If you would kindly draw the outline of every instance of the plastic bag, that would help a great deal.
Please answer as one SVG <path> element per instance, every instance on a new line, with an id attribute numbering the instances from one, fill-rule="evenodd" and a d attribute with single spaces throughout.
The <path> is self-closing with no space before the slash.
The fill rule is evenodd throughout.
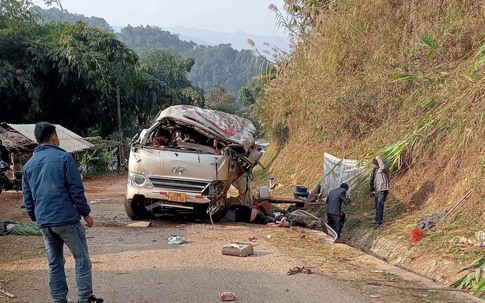
<path id="1" fill-rule="evenodd" d="M 178 236 L 170 236 L 168 239 L 168 244 L 173 245 L 182 244 L 186 242 L 186 239 L 184 237 Z"/>
<path id="2" fill-rule="evenodd" d="M 411 241 L 414 243 L 416 243 L 420 241 L 424 236 L 424 232 L 420 229 L 418 227 L 414 227 L 416 228 L 411 229 Z"/>

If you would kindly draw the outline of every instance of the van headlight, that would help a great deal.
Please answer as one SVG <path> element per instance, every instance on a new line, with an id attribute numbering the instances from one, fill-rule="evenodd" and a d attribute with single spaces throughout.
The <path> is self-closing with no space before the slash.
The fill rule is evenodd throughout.
<path id="1" fill-rule="evenodd" d="M 144 175 L 135 173 L 129 172 L 128 177 L 128 184 L 131 186 L 136 187 L 153 188 L 153 186 L 149 179 Z"/>

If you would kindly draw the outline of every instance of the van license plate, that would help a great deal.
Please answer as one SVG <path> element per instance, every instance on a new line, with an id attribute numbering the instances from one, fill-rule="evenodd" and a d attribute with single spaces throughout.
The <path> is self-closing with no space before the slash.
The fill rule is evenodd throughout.
<path id="1" fill-rule="evenodd" d="M 187 198 L 187 195 L 184 193 L 179 193 L 169 192 L 168 196 L 168 200 L 170 201 L 177 202 L 186 202 Z"/>

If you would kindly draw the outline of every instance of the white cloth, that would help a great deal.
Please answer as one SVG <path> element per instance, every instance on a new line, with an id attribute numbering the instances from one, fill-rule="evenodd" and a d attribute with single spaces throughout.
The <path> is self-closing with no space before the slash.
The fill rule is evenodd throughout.
<path id="1" fill-rule="evenodd" d="M 322 185 L 322 190 L 327 194 L 333 189 L 338 188 L 341 183 L 347 183 L 349 186 L 349 191 L 358 184 L 358 182 L 365 178 L 365 167 L 361 165 L 358 160 L 342 159 L 336 157 L 328 153 L 324 153 Z"/>

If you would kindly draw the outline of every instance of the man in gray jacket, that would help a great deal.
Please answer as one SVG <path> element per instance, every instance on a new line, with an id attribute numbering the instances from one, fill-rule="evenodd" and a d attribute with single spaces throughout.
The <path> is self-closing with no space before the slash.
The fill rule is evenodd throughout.
<path id="1" fill-rule="evenodd" d="M 375 224 L 375 228 L 378 228 L 382 225 L 384 208 L 384 204 L 388 194 L 389 188 L 389 170 L 387 166 L 383 160 L 378 156 L 373 159 L 373 163 L 374 167 L 370 180 L 370 184 L 371 196 L 374 196 L 376 213 L 374 222 Z"/>

